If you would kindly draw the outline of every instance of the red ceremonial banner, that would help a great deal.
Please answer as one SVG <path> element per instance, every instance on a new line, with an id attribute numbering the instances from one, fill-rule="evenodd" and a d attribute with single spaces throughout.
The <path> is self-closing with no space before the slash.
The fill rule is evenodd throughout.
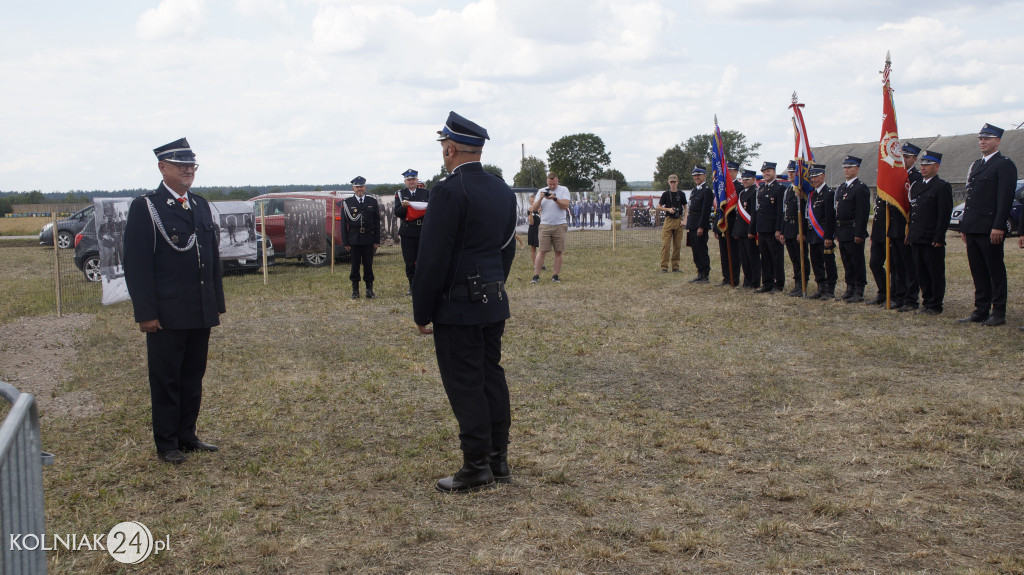
<path id="1" fill-rule="evenodd" d="M 899 139 L 892 91 L 889 81 L 889 75 L 891 68 L 891 62 L 887 59 L 883 76 L 883 115 L 878 158 L 877 193 L 885 201 L 897 208 L 903 214 L 904 218 L 908 218 L 910 206 L 906 185 L 908 174 L 902 158 L 902 145 Z"/>

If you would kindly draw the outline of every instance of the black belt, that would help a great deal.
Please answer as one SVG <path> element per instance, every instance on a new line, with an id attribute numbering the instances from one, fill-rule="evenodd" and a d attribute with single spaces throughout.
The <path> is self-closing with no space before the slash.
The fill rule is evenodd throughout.
<path id="1" fill-rule="evenodd" d="M 455 286 L 446 294 L 442 297 L 447 301 L 467 301 L 469 296 L 468 287 L 463 284 Z M 482 285 L 482 292 L 485 296 L 488 295 L 500 294 L 504 286 L 503 280 Z"/>
<path id="2" fill-rule="evenodd" d="M 846 226 L 855 224 L 856 220 L 837 220 L 837 225 L 840 226 Z"/>
<path id="3" fill-rule="evenodd" d="M 415 220 L 417 226 L 421 226 L 423 221 L 423 218 L 419 218 Z"/>

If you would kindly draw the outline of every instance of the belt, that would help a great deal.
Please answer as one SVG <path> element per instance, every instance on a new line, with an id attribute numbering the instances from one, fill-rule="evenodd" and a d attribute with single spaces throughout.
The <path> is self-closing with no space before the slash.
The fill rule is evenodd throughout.
<path id="1" fill-rule="evenodd" d="M 467 285 L 462 284 L 453 287 L 448 293 L 443 295 L 443 299 L 447 301 L 468 301 L 469 294 Z M 504 285 L 503 280 L 482 285 L 482 292 L 484 296 L 498 294 L 500 295 Z M 486 303 L 486 296 L 483 301 Z"/>
<path id="2" fill-rule="evenodd" d="M 855 224 L 856 220 L 850 219 L 852 220 L 837 220 L 837 225 L 840 226 L 847 226 Z"/>
<path id="3" fill-rule="evenodd" d="M 791 218 L 793 219 L 787 218 L 785 220 L 786 223 L 795 223 L 797 222 L 796 218 Z"/>
<path id="4" fill-rule="evenodd" d="M 422 226 L 423 218 L 419 218 L 416 220 L 416 225 L 418 226 Z"/>

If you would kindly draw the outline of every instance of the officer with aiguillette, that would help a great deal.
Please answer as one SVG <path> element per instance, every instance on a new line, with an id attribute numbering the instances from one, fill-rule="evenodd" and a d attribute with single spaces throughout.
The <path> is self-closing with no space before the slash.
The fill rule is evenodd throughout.
<path id="1" fill-rule="evenodd" d="M 351 299 L 359 299 L 360 265 L 364 272 L 362 278 L 366 284 L 366 299 L 375 299 L 373 285 L 375 278 L 373 268 L 373 256 L 380 242 L 380 209 L 376 199 L 366 195 L 366 179 L 360 176 L 350 180 L 355 194 L 342 202 L 343 222 L 342 240 L 344 249 L 351 253 L 351 265 L 350 280 L 353 286 Z"/>

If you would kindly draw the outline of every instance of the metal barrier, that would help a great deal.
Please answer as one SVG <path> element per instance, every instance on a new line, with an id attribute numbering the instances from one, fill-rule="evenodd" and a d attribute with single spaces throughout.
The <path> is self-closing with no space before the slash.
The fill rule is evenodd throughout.
<path id="1" fill-rule="evenodd" d="M 22 393 L 6 382 L 0 382 L 0 393 L 12 406 L 0 429 L 0 544 L 0 575 L 33 575 L 46 574 L 45 527 L 42 473 L 42 466 L 53 464 L 53 455 L 42 451 L 38 412 L 34 397 L 30 394 Z M 33 550 L 19 549 L 12 542 L 14 536 L 37 535 L 40 545 L 35 545 Z"/>

